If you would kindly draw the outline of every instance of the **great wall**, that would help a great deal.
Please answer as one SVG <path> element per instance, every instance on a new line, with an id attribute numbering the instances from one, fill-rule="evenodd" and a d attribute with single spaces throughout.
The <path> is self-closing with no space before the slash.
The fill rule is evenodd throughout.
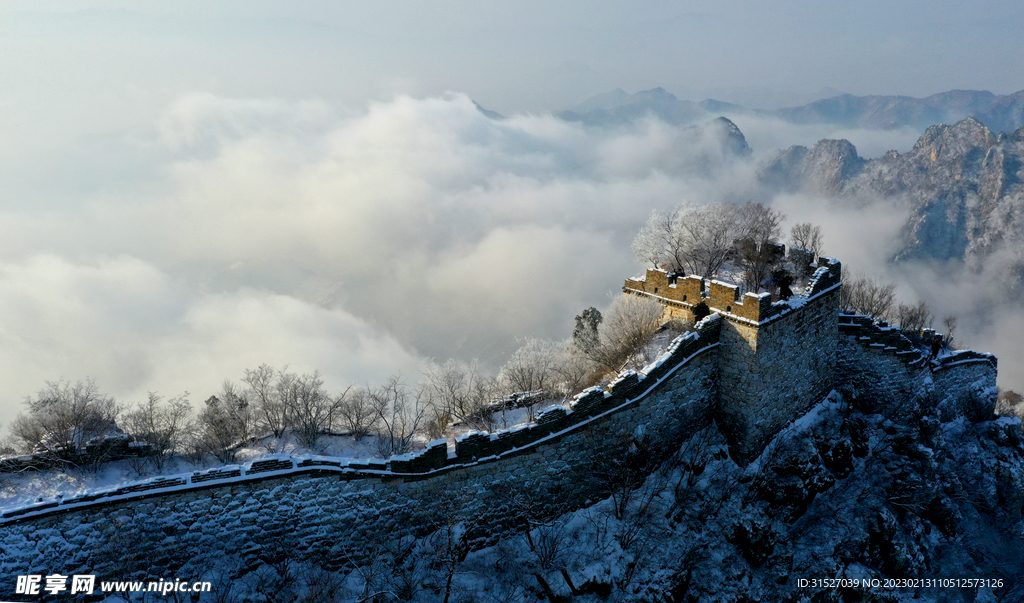
<path id="1" fill-rule="evenodd" d="M 840 262 L 821 257 L 804 292 L 788 300 L 773 302 L 769 294 L 740 294 L 737 285 L 691 277 L 673 280 L 659 269 L 625 282 L 625 292 L 659 299 L 669 316 L 692 316 L 694 306 L 702 302 L 713 312 L 640 372 L 624 371 L 606 389 L 592 388 L 574 397 L 569 408 L 553 407 L 538 414 L 535 423 L 492 434 L 474 433 L 458 438 L 452 449 L 443 439 L 417 453 L 373 461 L 281 456 L 185 475 L 158 478 L 60 500 L 43 501 L 0 514 L 0 588 L 0 597 L 14 592 L 13 576 L 38 572 L 85 573 L 116 577 L 147 576 L 157 567 L 161 575 L 200 576 L 218 556 L 235 555 L 243 562 L 258 564 L 271 550 L 298 559 L 314 559 L 326 568 L 352 565 L 368 558 L 374 546 L 425 535 L 453 522 L 464 522 L 472 547 L 486 546 L 522 529 L 530 522 L 591 504 L 607 494 L 599 474 L 634 449 L 654 460 L 665 458 L 696 432 L 714 421 L 729 442 L 729 454 L 740 466 L 753 462 L 773 436 L 836 389 L 853 396 L 878 399 L 930 395 L 946 413 L 965 412 L 977 399 L 994 397 L 997 366 L 994 356 L 967 351 L 948 353 L 935 360 L 914 346 L 897 328 L 838 311 L 842 272 Z M 790 260 L 810 261 L 796 249 Z"/>

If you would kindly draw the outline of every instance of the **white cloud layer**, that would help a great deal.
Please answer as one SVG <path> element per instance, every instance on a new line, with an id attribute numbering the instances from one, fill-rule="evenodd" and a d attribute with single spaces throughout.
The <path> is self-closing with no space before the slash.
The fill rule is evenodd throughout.
<path id="1" fill-rule="evenodd" d="M 94 377 L 101 389 L 131 401 L 153 390 L 172 396 L 187 389 L 196 403 L 215 392 L 221 382 L 263 362 L 302 371 L 320 369 L 331 388 L 377 381 L 399 370 L 414 380 L 424 359 L 479 358 L 493 367 L 503 362 L 522 336 L 568 337 L 576 314 L 591 304 L 601 307 L 637 268 L 628 245 L 653 208 L 666 209 L 682 201 L 744 200 L 751 194 L 752 163 L 717 166 L 711 179 L 692 175 L 694 160 L 717 164 L 714 141 L 699 142 L 682 130 L 654 121 L 604 133 L 544 116 L 516 116 L 492 122 L 461 93 L 422 99 L 400 96 L 352 114 L 319 100 L 241 100 L 194 93 L 175 100 L 151 126 L 75 139 L 64 154 L 39 156 L 30 174 L 0 160 L 10 178 L 0 180 L 0 193 L 13 201 L 0 211 L 0 357 L 6 369 L 0 377 L 0 422 L 10 421 L 23 399 L 51 379 Z M 847 263 L 880 266 L 891 252 L 901 218 L 886 209 L 835 214 L 824 201 L 788 195 L 775 201 L 791 220 L 823 223 L 827 249 Z M 782 140 L 796 135 L 768 123 L 763 139 Z"/>
<path id="2" fill-rule="evenodd" d="M 65 184 L 45 203 L 13 203 L 0 219 L 0 305 L 10 319 L 4 328 L 5 404 L 0 420 L 10 420 L 19 400 L 49 379 L 94 376 L 103 389 L 123 398 L 139 398 L 149 389 L 171 394 L 188 389 L 198 401 L 260 362 L 324 372 L 333 387 L 375 381 L 392 372 L 416 373 L 421 359 L 454 356 L 500 364 L 522 336 L 567 337 L 575 314 L 588 305 L 601 305 L 636 268 L 628 250 L 633 233 L 653 207 L 666 207 L 687 196 L 701 196 L 713 185 L 678 174 L 700 150 L 685 146 L 682 131 L 653 121 L 634 131 L 602 134 L 546 117 L 521 116 L 498 122 L 488 119 L 463 95 L 373 103 L 364 114 L 344 114 L 319 101 L 236 100 L 204 94 L 182 97 L 152 127 L 109 139 L 118 156 L 137 158 L 127 170 L 98 162 L 99 174 L 62 176 L 104 182 L 102 188 Z M 58 157 L 48 168 L 58 174 L 68 159 Z"/>

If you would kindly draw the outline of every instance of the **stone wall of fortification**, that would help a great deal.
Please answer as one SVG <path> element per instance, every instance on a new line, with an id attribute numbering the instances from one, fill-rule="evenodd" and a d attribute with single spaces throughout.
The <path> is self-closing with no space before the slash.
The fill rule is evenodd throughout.
<path id="1" fill-rule="evenodd" d="M 837 357 L 839 291 L 841 286 L 841 263 L 831 258 L 822 257 L 804 293 L 791 299 L 773 303 L 769 293 L 740 295 L 738 286 L 718 281 L 707 281 L 694 277 L 680 278 L 673 283 L 665 271 L 648 270 L 643 279 L 628 279 L 623 287 L 625 292 L 657 299 L 665 306 L 667 315 L 691 319 L 694 306 L 703 301 L 714 312 L 723 317 L 720 357 L 720 396 L 716 415 L 719 426 L 729 441 L 730 453 L 735 461 L 745 465 L 755 458 L 776 433 L 819 401 L 833 388 Z"/>
<path id="2" fill-rule="evenodd" d="M 397 458 L 375 470 L 277 460 L 270 474 L 249 474 L 252 466 L 205 474 L 183 486 L 156 491 L 124 492 L 119 501 L 90 498 L 0 518 L 0 596 L 13 594 L 15 576 L 32 573 L 89 573 L 116 579 L 140 578 L 159 569 L 159 577 L 198 578 L 214 559 L 234 555 L 252 568 L 274 550 L 298 560 L 311 559 L 328 568 L 366 560 L 375 546 L 394 545 L 409 536 L 421 537 L 453 521 L 466 521 L 473 545 L 482 547 L 523 528 L 528 519 L 542 520 L 605 497 L 607 485 L 601 477 L 631 446 L 654 458 L 663 458 L 710 421 L 717 393 L 719 318 L 711 317 L 678 341 L 643 374 L 625 373 L 605 391 L 595 388 L 578 396 L 570 412 L 560 408 L 541 414 L 537 425 L 502 434 L 480 434 L 459 440 L 454 454 L 437 462 L 436 446 L 419 457 Z M 435 460 L 416 464 L 424 455 Z"/>
<path id="3" fill-rule="evenodd" d="M 840 314 L 837 364 L 836 369 L 836 387 L 844 391 L 847 396 L 868 407 L 877 401 L 889 406 L 898 401 L 926 401 L 944 415 L 944 421 L 957 416 L 966 416 L 974 421 L 991 418 L 996 396 L 997 360 L 993 355 L 966 350 L 944 351 L 937 359 L 915 347 L 898 328 L 882 323 L 876 323 L 866 316 Z"/>
<path id="4" fill-rule="evenodd" d="M 930 359 L 896 329 L 864 317 L 839 313 L 840 263 L 824 257 L 804 295 L 785 302 L 768 303 L 766 295 L 740 297 L 732 284 L 687 281 L 671 289 L 682 312 L 696 290 L 718 313 L 697 324 L 697 331 L 678 338 L 664 355 L 640 373 L 626 371 L 604 391 L 595 387 L 575 397 L 570 410 L 558 407 L 541 412 L 533 425 L 494 434 L 471 434 L 458 439 L 453 452 L 443 441 L 415 454 L 380 461 L 347 462 L 326 458 L 276 458 L 186 475 L 161 478 L 4 512 L 0 517 L 0 598 L 13 594 L 15 576 L 34 573 L 95 574 L 108 579 L 198 579 L 214 560 L 232 556 L 251 568 L 278 555 L 331 567 L 365 562 L 376 547 L 392 546 L 411 537 L 422 537 L 456 521 L 465 524 L 472 546 L 484 546 L 523 529 L 532 521 L 549 519 L 565 511 L 590 504 L 608 494 L 607 475 L 631 448 L 654 461 L 666 457 L 691 435 L 714 419 L 730 442 L 730 454 L 741 465 L 754 459 L 774 435 L 836 388 L 859 401 L 928 398 L 939 411 L 983 421 L 995 398 L 996 358 L 965 350 Z M 627 281 L 627 291 L 659 297 L 663 291 L 659 274 L 642 281 Z"/>
<path id="5" fill-rule="evenodd" d="M 839 290 L 833 289 L 820 295 L 800 308 L 759 325 L 733 320 L 723 321 L 720 356 L 720 404 L 717 423 L 730 442 L 730 453 L 739 464 L 747 464 L 759 454 L 770 439 L 788 424 L 826 396 L 833 389 L 837 352 L 837 315 Z"/>

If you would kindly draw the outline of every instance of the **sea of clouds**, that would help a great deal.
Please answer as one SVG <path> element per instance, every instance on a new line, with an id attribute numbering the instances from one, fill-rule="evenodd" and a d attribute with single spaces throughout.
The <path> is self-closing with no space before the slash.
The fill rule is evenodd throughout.
<path id="1" fill-rule="evenodd" d="M 641 271 L 628 247 L 652 209 L 668 209 L 681 201 L 710 202 L 766 199 L 788 215 L 787 226 L 808 220 L 824 227 L 826 251 L 865 272 L 901 280 L 900 294 L 905 300 L 927 299 L 939 312 L 961 315 L 961 339 L 986 351 L 1007 352 L 1013 343 L 994 323 L 971 319 L 983 295 L 941 295 L 948 270 L 889 266 L 905 216 L 881 200 L 856 209 L 839 209 L 823 199 L 792 194 L 765 199 L 754 185 L 757 161 L 769 154 L 765 145 L 784 147 L 831 133 L 764 120 L 739 124 L 752 132 L 753 160 L 731 160 L 716 141 L 652 119 L 609 131 L 585 128 L 542 114 L 490 120 L 462 93 L 426 98 L 400 96 L 353 111 L 318 100 L 237 99 L 205 94 L 180 96 L 150 125 L 76 138 L 58 153 L 36 153 L 34 163 L 9 152 L 0 157 L 0 192 L 10 200 L 0 210 L 0 381 L 0 422 L 8 422 L 20 409 L 19 401 L 51 380 L 93 377 L 101 389 L 125 401 L 141 400 L 149 390 L 172 396 L 187 390 L 196 404 L 260 363 L 322 373 L 331 389 L 380 381 L 397 372 L 416 382 L 427 359 L 479 359 L 486 368 L 497 369 L 525 337 L 568 338 L 576 315 L 587 306 L 607 307 L 624 278 Z M 909 149 L 911 138 L 902 131 L 847 133 L 874 149 Z M 1010 321 L 1022 318 L 999 305 Z"/>

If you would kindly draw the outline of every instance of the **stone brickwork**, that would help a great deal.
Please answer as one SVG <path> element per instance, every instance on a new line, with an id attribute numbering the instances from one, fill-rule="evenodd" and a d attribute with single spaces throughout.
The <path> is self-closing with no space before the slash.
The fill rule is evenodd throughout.
<path id="1" fill-rule="evenodd" d="M 839 348 L 836 386 L 841 387 L 852 397 L 868 403 L 883 402 L 890 404 L 896 401 L 934 396 L 938 408 L 948 414 L 963 414 L 974 402 L 980 402 L 981 407 L 994 403 L 998 359 L 991 355 L 968 350 L 945 351 L 937 358 L 930 358 L 929 353 L 916 347 L 898 328 L 882 323 L 876 323 L 870 317 L 841 313 L 839 317 Z"/>
<path id="2" fill-rule="evenodd" d="M 720 397 L 716 416 L 721 429 L 728 439 L 732 456 L 740 464 L 748 464 L 778 431 L 819 401 L 832 389 L 836 370 L 838 337 L 838 302 L 841 283 L 841 264 L 834 259 L 822 257 L 804 293 L 786 301 L 772 302 L 769 293 L 739 295 L 739 286 L 714 280 L 706 282 L 696 277 L 680 278 L 673 283 L 665 271 L 648 270 L 644 278 L 626 280 L 624 292 L 650 297 L 662 303 L 669 317 L 693 318 L 693 307 L 702 302 L 723 319 L 720 359 Z M 802 250 L 796 250 L 790 254 L 793 261 L 808 261 L 814 258 Z"/>
<path id="3" fill-rule="evenodd" d="M 666 274 L 652 270 L 643 281 L 626 281 L 626 291 L 659 299 L 672 312 L 689 312 L 702 300 L 716 312 L 676 340 L 660 358 L 640 372 L 625 371 L 604 390 L 595 387 L 576 396 L 569 409 L 556 406 L 538 413 L 536 423 L 493 434 L 472 433 L 457 439 L 453 450 L 443 441 L 431 443 L 424 451 L 383 460 L 348 461 L 326 457 L 293 458 L 281 456 L 179 476 L 168 476 L 60 500 L 44 501 L 0 515 L 0 596 L 13 595 L 13 576 L 30 573 L 95 574 L 109 578 L 199 578 L 212 560 L 232 555 L 251 567 L 281 554 L 331 567 L 365 562 L 376 547 L 393 546 L 404 538 L 424 536 L 454 522 L 464 522 L 473 546 L 484 546 L 525 528 L 531 520 L 543 520 L 608 496 L 607 474 L 630 448 L 654 460 L 665 458 L 692 434 L 714 420 L 729 440 L 731 457 L 742 465 L 754 460 L 774 435 L 836 388 L 861 402 L 932 396 L 941 410 L 983 420 L 995 398 L 996 358 L 965 350 L 930 359 L 895 328 L 837 311 L 842 269 L 838 261 L 822 257 L 804 294 L 785 302 L 769 303 L 767 296 L 739 295 L 735 285 L 689 278 L 670 285 Z"/>
<path id="4" fill-rule="evenodd" d="M 783 428 L 826 396 L 833 388 L 837 357 L 837 317 L 839 290 L 835 288 L 819 294 L 796 311 L 776 315 L 776 319 L 758 325 L 727 319 L 722 326 L 720 358 L 720 404 L 718 416 L 719 426 L 730 442 L 730 453 L 739 464 L 746 464 L 758 456 L 769 440 Z"/>
<path id="5" fill-rule="evenodd" d="M 759 323 L 791 310 L 791 306 L 784 302 L 773 303 L 769 293 L 741 293 L 738 285 L 715 280 L 707 280 L 694 276 L 681 277 L 675 280 L 664 270 L 648 269 L 643 278 L 625 280 L 623 292 L 641 295 L 655 299 L 664 305 L 667 318 L 694 319 L 693 308 L 703 301 L 712 311 L 731 319 Z M 820 257 L 820 266 L 813 264 L 803 265 L 809 260 L 813 260 L 813 256 L 801 249 L 791 249 L 789 255 L 790 260 L 796 264 L 798 272 L 812 274 L 805 298 L 839 283 L 841 279 L 841 265 L 834 258 Z"/>
<path id="6" fill-rule="evenodd" d="M 0 523 L 0 597 L 13 593 L 15 575 L 39 572 L 92 573 L 121 580 L 159 570 L 159 577 L 197 578 L 212 559 L 233 554 L 254 565 L 275 549 L 296 559 L 313 559 L 327 567 L 363 562 L 376 546 L 394 545 L 404 537 L 426 535 L 452 521 L 467 522 L 473 546 L 484 546 L 524 527 L 528 520 L 542 520 L 607 496 L 607 483 L 600 478 L 631 446 L 654 459 L 663 458 L 711 420 L 717 392 L 719 317 L 708 317 L 697 331 L 678 338 L 664 355 L 640 373 L 626 372 L 605 391 L 595 387 L 578 396 L 569 410 L 558 408 L 541 413 L 536 425 L 498 434 L 474 434 L 459 440 L 452 455 L 444 445 L 434 445 L 419 454 L 393 458 L 386 464 L 347 464 L 320 457 L 299 460 L 280 457 L 179 477 L 180 483 L 163 478 L 159 488 L 133 490 L 133 485 L 63 501 L 40 504 L 4 515 Z"/>

